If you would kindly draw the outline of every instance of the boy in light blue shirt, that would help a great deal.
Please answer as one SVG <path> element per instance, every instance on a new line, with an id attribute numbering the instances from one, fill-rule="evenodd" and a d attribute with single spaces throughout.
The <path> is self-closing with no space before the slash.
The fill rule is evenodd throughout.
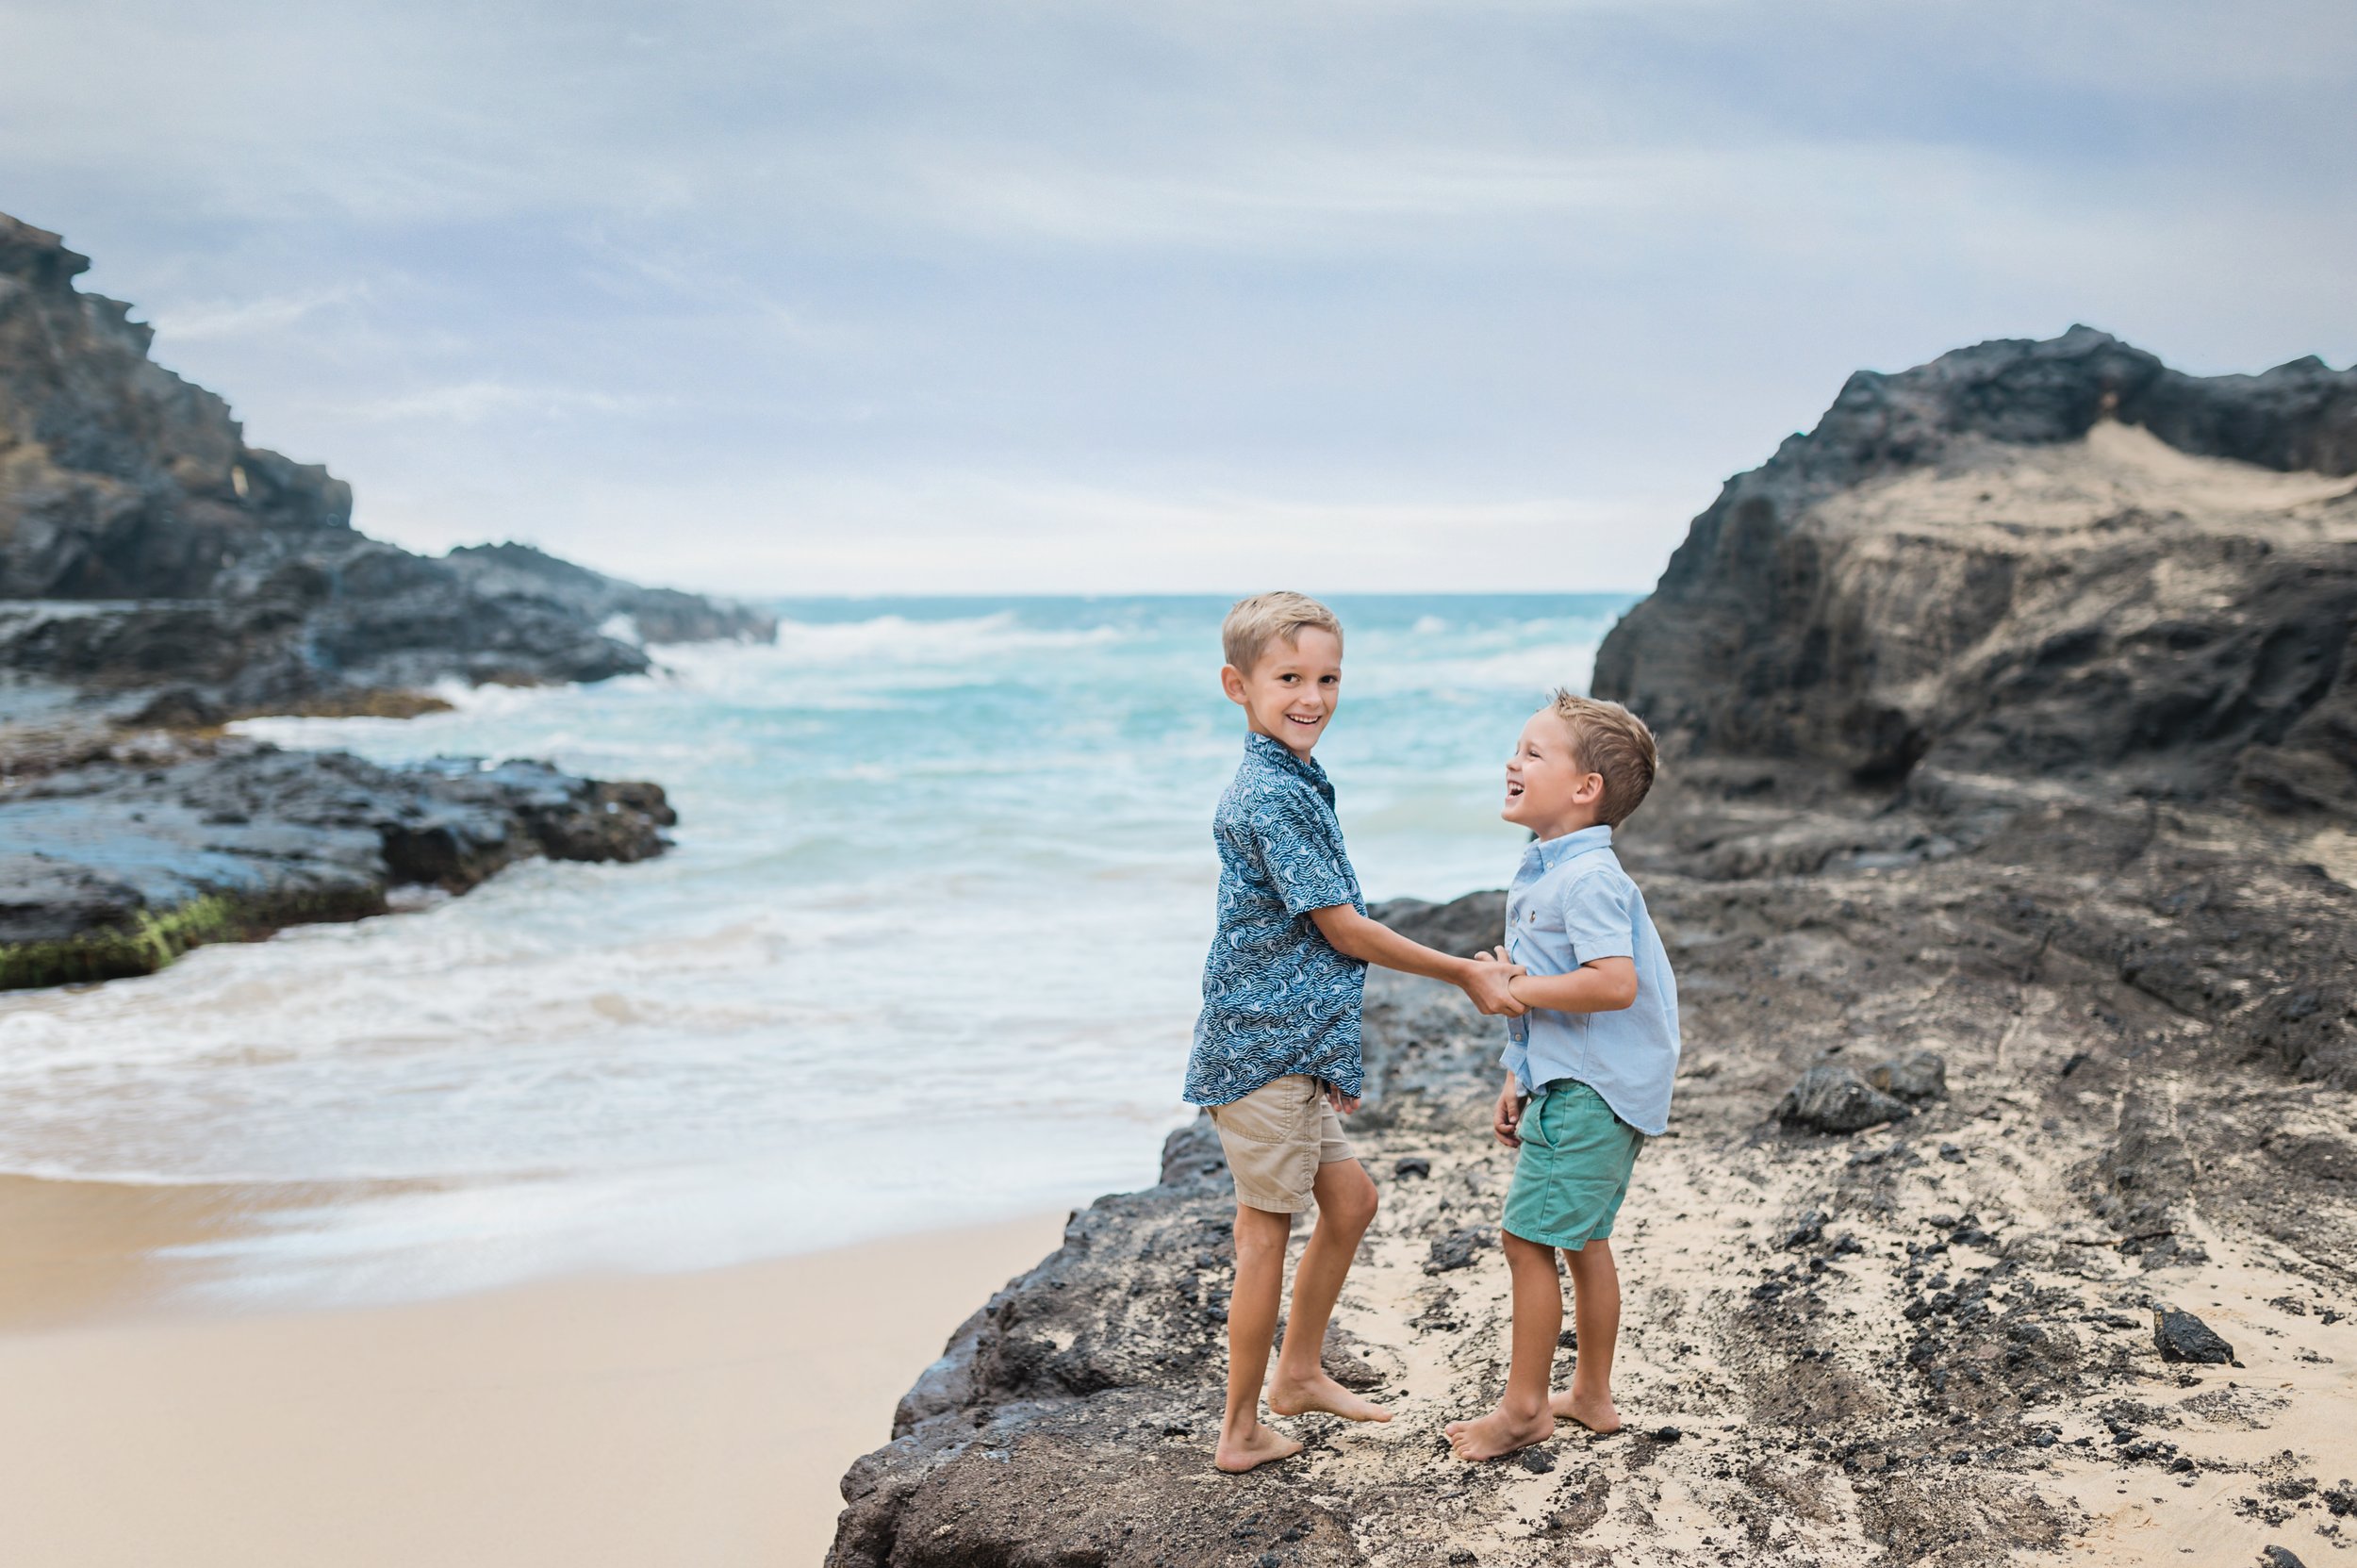
<path id="1" fill-rule="evenodd" d="M 1547 1440 L 1560 1416 L 1605 1434 L 1621 1427 L 1608 1384 L 1620 1314 L 1620 1288 L 1608 1239 L 1643 1140 L 1665 1131 L 1680 1043 L 1674 977 L 1642 896 L 1611 850 L 1612 832 L 1643 801 L 1657 758 L 1649 728 L 1621 705 L 1560 692 L 1526 723 L 1508 767 L 1504 817 L 1535 833 L 1508 892 L 1503 958 L 1526 969 L 1508 988 L 1528 1012 L 1508 1019 L 1507 1075 L 1492 1119 L 1497 1137 L 1521 1152 L 1500 1226 L 1514 1289 L 1511 1360 L 1506 1390 L 1495 1411 L 1445 1428 L 1457 1454 L 1467 1461 L 1489 1460 Z M 1578 1351 L 1569 1392 L 1550 1394 L 1552 1362 L 1561 1326 L 1562 1297 L 1553 1255 L 1562 1250 L 1572 1277 Z"/>

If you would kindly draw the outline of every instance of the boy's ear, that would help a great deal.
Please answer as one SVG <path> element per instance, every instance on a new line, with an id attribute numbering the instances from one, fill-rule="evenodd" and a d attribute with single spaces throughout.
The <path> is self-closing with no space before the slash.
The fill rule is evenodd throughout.
<path id="1" fill-rule="evenodd" d="M 1605 789 L 1605 781 L 1600 773 L 1591 771 L 1584 775 L 1574 791 L 1573 799 L 1575 804 L 1586 805 L 1600 801 Z"/>
<path id="2" fill-rule="evenodd" d="M 1248 703 L 1244 674 L 1231 665 L 1223 665 L 1220 673 L 1222 689 L 1228 700 L 1240 705 Z"/>

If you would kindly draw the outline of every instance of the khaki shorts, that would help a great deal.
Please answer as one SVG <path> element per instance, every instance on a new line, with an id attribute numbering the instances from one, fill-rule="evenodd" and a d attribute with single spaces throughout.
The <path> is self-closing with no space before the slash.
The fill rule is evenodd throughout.
<path id="1" fill-rule="evenodd" d="M 1337 1114 L 1326 1099 L 1323 1083 L 1313 1076 L 1291 1075 L 1275 1081 L 1236 1100 L 1209 1108 L 1233 1177 L 1240 1205 L 1270 1212 L 1295 1214 L 1313 1208 L 1312 1187 L 1319 1165 L 1355 1157 Z"/>

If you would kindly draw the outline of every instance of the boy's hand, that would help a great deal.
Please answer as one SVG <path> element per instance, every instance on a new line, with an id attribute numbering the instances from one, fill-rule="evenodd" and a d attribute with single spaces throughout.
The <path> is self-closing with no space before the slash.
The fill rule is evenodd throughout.
<path id="1" fill-rule="evenodd" d="M 1476 956 L 1460 986 L 1483 1015 L 1519 1016 L 1528 1010 L 1512 996 L 1509 987 L 1511 980 L 1527 972 L 1525 966 L 1506 961 L 1502 949 L 1496 954 L 1483 953 Z"/>
<path id="2" fill-rule="evenodd" d="M 1523 1107 L 1519 1085 L 1512 1076 L 1508 1075 L 1494 1108 L 1492 1131 L 1500 1142 L 1509 1148 L 1519 1148 L 1521 1141 L 1517 1132 Z"/>
<path id="3" fill-rule="evenodd" d="M 1340 1115 L 1352 1114 L 1360 1107 L 1361 1101 L 1360 1097 L 1346 1096 L 1335 1086 L 1328 1084 L 1324 1092 L 1330 1107 Z"/>

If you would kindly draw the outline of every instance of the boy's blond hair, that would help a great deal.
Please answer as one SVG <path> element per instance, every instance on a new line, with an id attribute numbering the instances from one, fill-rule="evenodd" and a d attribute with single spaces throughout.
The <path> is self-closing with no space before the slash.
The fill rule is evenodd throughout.
<path id="1" fill-rule="evenodd" d="M 1343 633 L 1338 618 L 1324 604 L 1300 593 L 1275 590 L 1239 600 L 1228 611 L 1221 629 L 1225 663 L 1248 675 L 1270 642 L 1280 639 L 1294 644 L 1305 628 L 1318 628 L 1331 633 L 1340 643 Z"/>
<path id="2" fill-rule="evenodd" d="M 1646 723 L 1620 703 L 1576 695 L 1566 688 L 1556 689 L 1551 706 L 1568 732 L 1580 763 L 1602 777 L 1605 785 L 1598 808 L 1599 819 L 1617 828 L 1640 807 L 1654 781 L 1658 759 L 1655 738 Z"/>

